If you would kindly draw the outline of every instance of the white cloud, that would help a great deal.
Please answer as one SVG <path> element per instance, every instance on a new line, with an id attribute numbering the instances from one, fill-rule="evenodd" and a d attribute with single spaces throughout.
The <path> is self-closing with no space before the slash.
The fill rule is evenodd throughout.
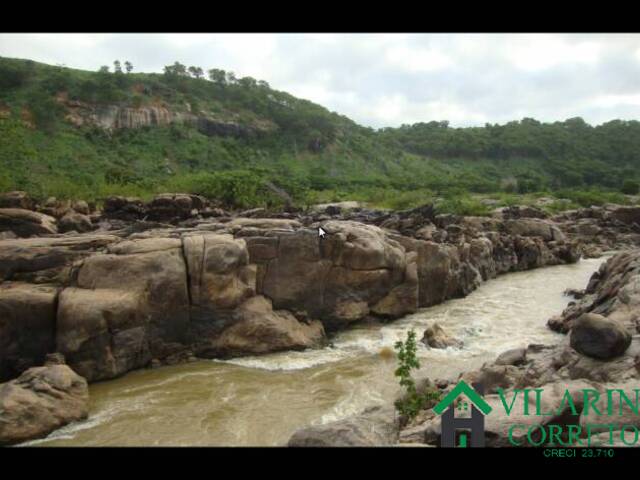
<path id="1" fill-rule="evenodd" d="M 440 51 L 421 48 L 412 48 L 406 44 L 399 46 L 393 46 L 385 51 L 385 60 L 391 66 L 395 66 L 410 72 L 431 72 L 446 69 L 453 65 L 453 61 L 446 55 Z"/>
<path id="2" fill-rule="evenodd" d="M 588 41 L 571 44 L 556 36 L 538 34 L 505 38 L 507 43 L 506 54 L 508 59 L 519 68 L 528 71 L 535 71 L 552 68 L 559 65 L 576 63 L 580 64 L 593 65 L 598 61 L 601 50 L 601 45 L 593 41 Z"/>

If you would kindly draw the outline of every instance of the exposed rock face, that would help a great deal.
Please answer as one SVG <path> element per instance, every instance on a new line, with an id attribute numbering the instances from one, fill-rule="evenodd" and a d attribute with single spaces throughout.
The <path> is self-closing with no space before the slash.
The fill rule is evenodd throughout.
<path id="1" fill-rule="evenodd" d="M 0 385 L 0 445 L 13 444 L 45 436 L 54 430 L 74 421 L 86 418 L 88 414 L 88 391 L 87 382 L 65 365 L 55 364 L 42 367 L 33 367 L 23 373 L 19 378 Z"/>
<path id="2" fill-rule="evenodd" d="M 587 313 L 580 316 L 573 325 L 570 334 L 570 344 L 572 348 L 585 355 L 595 358 L 606 360 L 623 354 L 629 346 L 631 342 L 631 336 L 625 326 L 615 319 L 609 319 L 597 314 Z"/>
<path id="3" fill-rule="evenodd" d="M 268 258 L 270 251 L 260 252 L 265 260 L 259 268 L 259 275 L 264 271 L 259 282 L 263 293 L 273 300 L 274 307 L 306 312 L 310 317 L 321 317 L 328 328 L 335 328 L 366 317 L 373 309 L 387 315 L 405 311 L 414 311 L 417 307 L 417 284 L 415 276 L 415 267 L 408 266 L 404 248 L 389 237 L 378 227 L 350 222 L 327 222 L 322 226 L 330 235 L 321 241 L 316 230 L 300 230 L 291 234 L 279 234 L 274 258 Z M 263 242 L 251 241 L 253 245 L 267 245 Z M 402 301 L 397 304 L 388 295 Z"/>
<path id="4" fill-rule="evenodd" d="M 611 218 L 625 224 L 631 225 L 635 224 L 640 226 L 640 206 L 632 206 L 626 207 L 622 206 L 611 210 L 610 215 Z"/>
<path id="5" fill-rule="evenodd" d="M 57 288 L 49 285 L 35 285 L 23 283 L 7 282 L 0 284 L 0 382 L 16 377 L 27 368 L 42 364 L 46 354 L 54 350 L 55 346 L 55 332 Z"/>
<path id="6" fill-rule="evenodd" d="M 71 367 L 91 381 L 115 377 L 133 369 L 201 356 L 233 356 L 316 347 L 323 343 L 325 330 L 335 330 L 372 316 L 393 319 L 453 297 L 466 295 L 484 280 L 508 271 L 575 261 L 572 244 L 556 238 L 552 223 L 535 226 L 548 238 L 506 234 L 501 219 L 436 215 L 426 207 L 397 215 L 407 232 L 419 230 L 429 224 L 436 241 L 407 237 L 381 227 L 352 220 L 317 221 L 317 217 L 282 213 L 279 218 L 229 218 L 223 211 L 218 218 L 210 218 L 205 201 L 195 195 L 165 194 L 146 204 L 136 198 L 110 197 L 104 204 L 105 221 L 93 220 L 102 229 L 111 229 L 109 235 L 95 233 L 42 238 L 0 240 L 0 275 L 4 280 L 50 285 L 55 312 L 54 346 L 36 353 L 40 356 L 55 348 L 65 354 Z M 17 376 L 21 368 L 37 361 L 34 353 L 17 341 L 5 375 Z M 345 214 L 374 223 L 390 216 L 356 209 Z M 319 225 L 329 234 L 321 239 L 316 232 Z M 146 217 L 175 223 L 170 225 Z"/>
<path id="7" fill-rule="evenodd" d="M 0 209 L 0 232 L 6 231 L 10 231 L 14 233 L 19 237 L 27 237 L 41 235 L 51 235 L 57 233 L 56 223 L 54 218 L 44 214 L 28 210 L 13 208 Z"/>
<path id="8" fill-rule="evenodd" d="M 58 308 L 57 349 L 64 354 L 73 368 L 90 381 L 119 375 L 133 368 L 138 368 L 147 364 L 152 356 L 166 356 L 171 353 L 170 344 L 185 344 L 189 322 L 189 304 L 186 267 L 182 254 L 181 240 L 152 238 L 125 242 L 115 245 L 112 253 L 92 256 L 86 259 L 77 274 L 77 287 L 65 289 L 60 296 Z"/>
<path id="9" fill-rule="evenodd" d="M 65 285 L 70 282 L 71 267 L 74 261 L 87 257 L 108 245 L 119 240 L 117 236 L 109 235 L 90 234 L 84 235 L 61 237 L 43 237 L 37 238 L 0 240 L 0 280 L 22 280 L 34 283 L 55 283 Z"/>
<path id="10" fill-rule="evenodd" d="M 67 109 L 66 119 L 76 126 L 93 125 L 108 131 L 123 129 L 135 129 L 145 127 L 167 126 L 173 124 L 189 124 L 194 126 L 202 133 L 209 136 L 224 136 L 243 137 L 254 136 L 272 130 L 273 125 L 246 125 L 224 120 L 207 115 L 196 115 L 188 111 L 177 111 L 162 105 L 152 105 L 136 107 L 117 105 L 96 105 L 59 98 Z"/>
<path id="11" fill-rule="evenodd" d="M 288 447 L 342 447 L 383 446 L 396 444 L 398 437 L 399 421 L 395 412 L 392 408 L 375 407 L 367 410 L 356 416 L 323 425 L 307 427 L 296 431 L 288 442 Z"/>
<path id="12" fill-rule="evenodd" d="M 603 251 L 637 248 L 640 244 L 640 207 L 632 206 L 606 205 L 602 207 L 592 207 L 563 212 L 552 218 L 569 238 L 580 243 L 582 252 L 587 257 L 600 257 Z"/>
<path id="13" fill-rule="evenodd" d="M 237 307 L 256 293 L 256 265 L 249 265 L 249 253 L 244 239 L 235 239 L 230 234 L 204 234 L 184 237 L 184 251 L 189 271 L 189 281 L 193 320 L 202 324 L 203 329 L 208 328 L 214 332 L 222 329 Z"/>

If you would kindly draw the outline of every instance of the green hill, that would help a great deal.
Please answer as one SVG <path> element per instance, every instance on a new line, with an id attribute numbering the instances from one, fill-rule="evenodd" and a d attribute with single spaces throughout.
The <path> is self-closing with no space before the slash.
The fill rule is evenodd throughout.
<path id="1" fill-rule="evenodd" d="M 271 88 L 266 82 L 214 69 L 206 73 L 195 67 L 188 68 L 178 63 L 167 67 L 164 74 L 83 71 L 16 59 L 0 58 L 0 190 L 23 189 L 40 198 L 49 196 L 99 199 L 111 194 L 148 196 L 160 191 L 187 191 L 217 197 L 237 206 L 272 205 L 281 201 L 263 186 L 268 181 L 290 192 L 298 202 L 352 198 L 400 208 L 425 201 L 429 196 L 464 192 L 509 194 L 513 193 L 551 192 L 584 203 L 620 197 L 618 192 L 635 193 L 640 179 L 640 122 L 614 120 L 594 128 L 578 118 L 556 123 L 541 123 L 531 119 L 484 127 L 452 128 L 445 122 L 432 122 L 379 130 L 362 127 L 346 117 L 308 101 Z"/>

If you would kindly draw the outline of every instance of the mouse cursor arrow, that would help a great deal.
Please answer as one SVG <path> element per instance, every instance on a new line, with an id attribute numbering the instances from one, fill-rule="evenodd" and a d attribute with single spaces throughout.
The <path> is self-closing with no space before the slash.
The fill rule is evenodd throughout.
<path id="1" fill-rule="evenodd" d="M 320 238 L 324 238 L 327 234 L 327 233 L 322 227 L 318 227 L 318 234 Z"/>

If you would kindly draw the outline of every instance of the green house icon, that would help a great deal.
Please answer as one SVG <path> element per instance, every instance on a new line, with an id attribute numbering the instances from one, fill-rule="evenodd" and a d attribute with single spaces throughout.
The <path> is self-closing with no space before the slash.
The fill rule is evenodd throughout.
<path id="1" fill-rule="evenodd" d="M 492 411 L 492 407 L 482 398 L 483 388 L 481 384 L 475 384 L 473 388 L 461 379 L 452 391 L 443 398 L 434 408 L 435 413 L 442 416 L 441 421 L 441 447 L 455 447 L 455 434 L 457 429 L 471 430 L 471 447 L 484 447 L 484 416 Z M 459 406 L 460 410 L 468 410 L 471 401 L 471 418 L 456 418 L 454 400 L 464 394 L 470 402 L 461 402 Z M 467 447 L 467 433 L 460 434 L 459 447 Z"/>

